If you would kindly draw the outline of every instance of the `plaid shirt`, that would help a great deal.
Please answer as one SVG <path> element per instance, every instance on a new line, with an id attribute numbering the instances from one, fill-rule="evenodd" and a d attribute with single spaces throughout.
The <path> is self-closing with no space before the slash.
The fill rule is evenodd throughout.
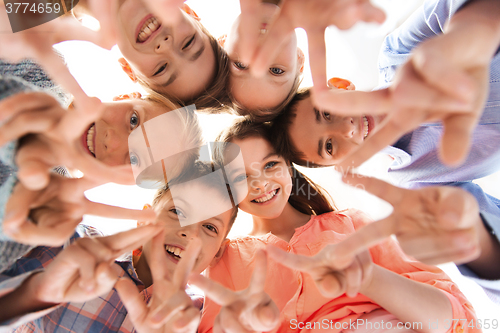
<path id="1" fill-rule="evenodd" d="M 132 324 L 127 315 L 127 311 L 120 299 L 116 290 L 112 289 L 108 294 L 84 303 L 66 303 L 51 309 L 50 313 L 41 312 L 27 315 L 28 317 L 17 318 L 0 324 L 0 330 L 19 326 L 13 332 L 73 332 L 77 333 L 94 332 L 135 332 Z M 26 272 L 32 272 L 46 267 L 63 248 L 37 247 L 28 254 L 20 259 L 7 271 L 0 276 L 0 288 L 2 288 L 2 280 L 8 280 Z M 119 277 L 128 277 L 133 280 L 138 287 L 145 301 L 149 302 L 152 295 L 152 286 L 144 290 L 144 284 L 138 279 L 132 263 L 130 254 L 124 259 L 115 262 L 121 269 Z M 188 289 L 187 291 L 197 306 L 201 309 L 203 305 L 203 298 Z M 85 225 L 84 230 L 86 236 L 96 232 Z M 33 320 L 30 316 L 36 316 L 40 317 Z M 26 320 L 32 320 L 26 324 Z"/>

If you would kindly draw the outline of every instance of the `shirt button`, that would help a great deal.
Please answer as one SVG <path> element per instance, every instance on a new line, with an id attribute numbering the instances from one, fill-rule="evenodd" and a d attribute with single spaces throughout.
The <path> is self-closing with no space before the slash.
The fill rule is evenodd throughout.
<path id="1" fill-rule="evenodd" d="M 133 271 L 131 267 L 130 269 L 129 267 L 128 272 L 130 275 L 133 275 Z"/>
<path id="2" fill-rule="evenodd" d="M 287 249 L 287 251 L 290 252 L 291 248 L 288 244 Z"/>

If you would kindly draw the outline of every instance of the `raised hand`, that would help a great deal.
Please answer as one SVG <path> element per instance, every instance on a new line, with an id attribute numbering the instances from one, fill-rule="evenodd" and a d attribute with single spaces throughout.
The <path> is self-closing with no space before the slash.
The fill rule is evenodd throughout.
<path id="1" fill-rule="evenodd" d="M 4 233 L 20 243 L 36 245 L 60 246 L 73 235 L 75 228 L 81 221 L 84 214 L 96 215 L 106 217 L 152 221 L 156 218 L 153 210 L 134 210 L 92 202 L 85 198 L 83 191 L 102 184 L 87 177 L 78 179 L 66 178 L 52 173 L 48 186 L 41 190 L 29 190 L 21 183 L 17 184 L 6 206 L 3 224 Z"/>
<path id="2" fill-rule="evenodd" d="M 466 157 L 470 147 L 471 136 L 481 115 L 487 97 L 489 64 L 500 43 L 500 26 L 497 15 L 500 6 L 498 2 L 490 1 L 477 1 L 465 7 L 451 18 L 443 34 L 424 41 L 412 51 L 411 57 L 397 72 L 389 90 L 394 105 L 384 123 L 380 125 L 376 133 L 367 138 L 362 147 L 341 163 L 341 167 L 358 166 L 384 147 L 395 142 L 404 134 L 416 128 L 422 123 L 441 121 L 443 125 L 443 134 L 439 151 L 441 162 L 451 165 L 460 164 Z M 478 35 L 490 36 L 487 38 L 477 38 Z"/>
<path id="3" fill-rule="evenodd" d="M 250 332 L 257 331 L 259 332 L 271 330 L 277 326 L 279 322 L 280 313 L 275 303 L 264 290 L 267 268 L 267 257 L 264 251 L 259 251 L 256 256 L 256 262 L 250 285 L 245 290 L 234 292 L 201 275 L 194 275 L 188 280 L 194 285 L 200 288 L 204 291 L 206 296 L 210 298 L 222 307 L 214 322 L 214 332 Z"/>
<path id="4" fill-rule="evenodd" d="M 326 297 L 335 298 L 345 293 L 350 297 L 354 297 L 359 293 L 363 293 L 363 287 L 369 285 L 372 275 L 373 264 L 368 250 L 360 250 L 348 239 L 336 244 L 328 244 L 320 251 L 315 255 L 310 257 L 286 252 L 276 247 L 268 246 L 267 250 L 270 257 L 284 266 L 307 273 L 314 279 L 319 290 Z"/>
<path id="5" fill-rule="evenodd" d="M 5 320 L 37 310 L 43 309 L 60 303 L 71 302 L 79 303 L 88 301 L 111 290 L 117 280 L 119 267 L 114 264 L 114 260 L 120 255 L 136 248 L 161 231 L 161 227 L 150 225 L 106 237 L 80 238 L 59 253 L 43 272 L 33 274 L 17 289 L 0 299 L 0 304 L 3 310 L 0 319 Z"/>
<path id="6" fill-rule="evenodd" d="M 122 279 L 116 283 L 116 288 L 122 301 L 127 309 L 130 318 L 137 332 L 196 332 L 200 318 L 200 310 L 194 306 L 193 302 L 185 291 L 188 276 L 191 272 L 201 250 L 201 243 L 198 238 L 192 239 L 178 264 L 173 276 L 169 276 L 167 268 L 167 256 L 163 242 L 165 236 L 163 231 L 153 239 L 151 247 L 151 257 L 148 262 L 154 283 L 152 299 L 148 305 L 143 300 L 133 282 L 128 279 Z"/>
<path id="7" fill-rule="evenodd" d="M 89 13 L 100 21 L 101 30 L 96 32 L 84 27 L 69 13 L 40 25 L 26 30 L 13 33 L 10 25 L 6 7 L 3 0 L 0 3 L 0 46 L 0 57 L 16 61 L 26 58 L 31 58 L 37 61 L 46 70 L 47 74 L 71 93 L 80 104 L 85 104 L 86 95 L 68 70 L 63 61 L 52 49 L 52 45 L 67 40 L 83 40 L 92 42 L 97 45 L 109 49 L 116 44 L 115 16 L 118 1 L 114 0 L 101 1 L 97 0 L 91 0 L 85 1 Z M 22 16 L 21 20 L 26 18 Z"/>
<path id="8" fill-rule="evenodd" d="M 20 93 L 0 101 L 0 146 L 11 140 L 19 139 L 27 134 L 31 134 L 23 138 L 16 155 L 16 163 L 19 169 L 18 177 L 25 187 L 35 190 L 45 187 L 49 180 L 49 172 L 52 167 L 63 165 L 69 168 L 79 169 L 87 176 L 91 177 L 96 181 L 110 181 L 123 184 L 134 184 L 132 172 L 130 166 L 115 167 L 111 168 L 98 161 L 90 155 L 83 152 L 81 141 L 82 135 L 99 116 L 103 109 L 102 104 L 96 99 L 89 99 L 95 107 L 87 112 L 75 110 L 68 111 L 62 108 L 54 98 L 42 92 L 33 92 L 29 93 Z"/>
<path id="9" fill-rule="evenodd" d="M 427 264 L 439 264 L 452 261 L 458 264 L 470 261 L 478 256 L 480 249 L 477 229 L 482 223 L 479 214 L 477 202 L 471 194 L 459 188 L 448 186 L 435 186 L 414 190 L 402 189 L 375 178 L 365 177 L 358 175 L 351 175 L 343 177 L 343 181 L 353 186 L 360 187 L 391 204 L 394 210 L 391 215 L 384 219 L 366 225 L 348 238 L 352 248 L 357 252 L 375 245 L 391 235 L 396 235 L 404 252 Z"/>

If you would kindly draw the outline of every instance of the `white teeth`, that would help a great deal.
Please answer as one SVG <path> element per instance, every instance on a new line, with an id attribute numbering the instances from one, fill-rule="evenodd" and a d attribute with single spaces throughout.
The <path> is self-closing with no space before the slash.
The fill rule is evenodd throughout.
<path id="1" fill-rule="evenodd" d="M 89 128 L 89 129 L 87 133 L 87 146 L 91 153 L 95 155 L 94 144 L 94 139 L 93 141 L 95 130 L 95 124 Z"/>
<path id="2" fill-rule="evenodd" d="M 181 255 L 184 251 L 181 249 L 177 247 L 169 245 L 165 245 L 165 248 L 167 252 L 176 256 L 180 258 L 181 258 Z"/>
<path id="3" fill-rule="evenodd" d="M 143 42 L 147 40 L 152 34 L 154 32 L 160 27 L 160 23 L 154 17 L 152 18 L 151 18 L 146 21 L 141 29 L 137 38 L 137 41 L 142 43 Z"/>
<path id="4" fill-rule="evenodd" d="M 369 130 L 369 123 L 367 118 L 365 117 L 367 116 L 363 116 L 364 130 L 364 134 L 363 139 L 364 139 L 368 136 Z"/>
<path id="5" fill-rule="evenodd" d="M 276 195 L 277 191 L 277 189 L 267 195 L 263 197 L 256 199 L 254 199 L 255 202 L 260 203 L 266 202 L 270 200 Z"/>

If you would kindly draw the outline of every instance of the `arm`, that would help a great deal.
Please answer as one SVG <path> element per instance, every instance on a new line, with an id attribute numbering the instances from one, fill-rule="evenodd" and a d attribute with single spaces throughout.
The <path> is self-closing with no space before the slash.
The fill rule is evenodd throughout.
<path id="1" fill-rule="evenodd" d="M 444 323 L 452 323 L 453 315 L 452 307 L 449 299 L 445 293 L 435 287 L 412 280 L 374 264 L 372 277 L 370 281 L 360 292 L 371 299 L 378 304 L 404 322 L 416 322 L 423 323 L 422 332 L 437 333 L 446 331 Z M 427 324 L 429 320 L 444 324 L 432 330 Z"/>

